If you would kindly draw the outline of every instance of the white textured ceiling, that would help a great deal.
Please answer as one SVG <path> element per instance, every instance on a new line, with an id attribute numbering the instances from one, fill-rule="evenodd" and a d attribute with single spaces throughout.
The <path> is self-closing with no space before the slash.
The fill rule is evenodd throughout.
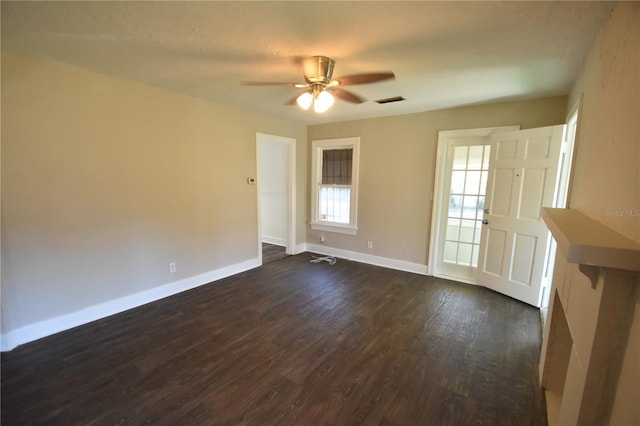
<path id="1" fill-rule="evenodd" d="M 239 107 L 285 117 L 308 124 L 408 113 L 496 101 L 566 94 L 612 4 L 598 1 L 578 2 L 324 2 L 13 2 L 1 1 L 2 49 L 39 56 L 108 74 Z M 303 81 L 299 57 L 324 54 L 336 60 L 334 77 L 364 72 L 393 70 L 397 77 L 393 81 L 347 87 L 352 91 L 367 98 L 368 102 L 358 105 L 338 100 L 331 110 L 321 115 L 283 104 L 299 90 L 289 87 L 248 87 L 239 85 L 242 80 Z M 380 105 L 372 100 L 403 95 L 405 102 Z"/>

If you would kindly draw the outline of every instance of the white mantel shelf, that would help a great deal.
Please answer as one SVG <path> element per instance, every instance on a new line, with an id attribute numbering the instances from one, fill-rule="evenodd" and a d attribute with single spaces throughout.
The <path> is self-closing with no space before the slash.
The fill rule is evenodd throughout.
<path id="1" fill-rule="evenodd" d="M 541 215 L 557 243 L 559 249 L 565 255 L 568 262 L 579 264 L 585 267 L 613 268 L 636 272 L 640 271 L 640 244 L 612 230 L 601 223 L 573 209 L 551 208 L 543 208 Z M 581 268 L 585 274 L 587 268 Z"/>
<path id="2" fill-rule="evenodd" d="M 640 245 L 591 218 L 573 209 L 543 208 L 541 214 L 558 246 L 556 255 L 549 308 L 549 314 L 544 333 L 540 362 L 541 385 L 545 390 L 549 426 L 567 425 L 596 426 L 610 424 L 620 373 L 631 328 L 636 302 L 636 286 L 640 269 Z M 583 273 L 591 283 L 591 288 L 585 284 Z"/>

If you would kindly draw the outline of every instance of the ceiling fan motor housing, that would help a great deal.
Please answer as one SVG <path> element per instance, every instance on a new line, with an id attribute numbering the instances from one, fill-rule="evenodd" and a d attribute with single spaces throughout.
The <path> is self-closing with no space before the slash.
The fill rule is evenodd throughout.
<path id="1" fill-rule="evenodd" d="M 314 83 L 319 83 L 326 84 L 330 82 L 332 77 L 335 61 L 329 57 L 321 56 L 313 56 L 303 60 L 303 72 L 306 82 L 311 84 Z"/>

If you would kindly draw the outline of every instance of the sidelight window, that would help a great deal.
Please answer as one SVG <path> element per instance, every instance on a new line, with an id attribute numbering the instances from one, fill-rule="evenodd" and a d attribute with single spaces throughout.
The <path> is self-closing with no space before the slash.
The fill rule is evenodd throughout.
<path id="1" fill-rule="evenodd" d="M 477 267 L 481 231 L 489 163 L 490 145 L 476 145 L 474 146 L 456 146 L 454 150 L 449 199 L 449 206 L 447 214 L 447 226 L 444 247 L 444 262 Z"/>

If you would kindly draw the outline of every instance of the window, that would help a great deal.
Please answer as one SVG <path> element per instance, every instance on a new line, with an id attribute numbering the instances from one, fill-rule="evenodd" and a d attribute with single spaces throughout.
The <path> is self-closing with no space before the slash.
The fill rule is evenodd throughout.
<path id="1" fill-rule="evenodd" d="M 321 140 L 312 142 L 312 212 L 311 225 L 312 229 L 356 235 L 358 166 L 359 148 L 359 138 L 343 138 L 341 139 Z"/>
<path id="2" fill-rule="evenodd" d="M 447 225 L 445 235 L 443 262 L 466 266 L 477 267 L 484 206 L 489 165 L 490 145 L 465 145 L 463 141 L 460 145 L 450 145 L 453 150 L 449 202 L 447 214 Z"/>

